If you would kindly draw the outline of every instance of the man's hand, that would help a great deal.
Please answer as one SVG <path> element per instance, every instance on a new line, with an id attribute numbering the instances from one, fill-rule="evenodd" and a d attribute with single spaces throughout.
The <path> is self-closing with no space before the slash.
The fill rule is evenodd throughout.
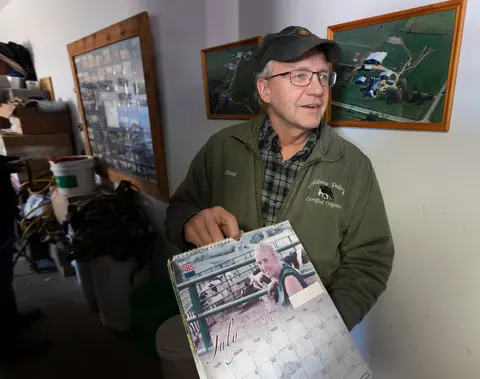
<path id="1" fill-rule="evenodd" d="M 240 237 L 240 232 L 237 220 L 233 215 L 221 207 L 217 206 L 217 207 L 206 209 L 202 211 L 187 221 L 184 227 L 185 240 L 191 243 L 198 247 L 221 241 L 226 238 L 231 238 L 236 239 Z"/>

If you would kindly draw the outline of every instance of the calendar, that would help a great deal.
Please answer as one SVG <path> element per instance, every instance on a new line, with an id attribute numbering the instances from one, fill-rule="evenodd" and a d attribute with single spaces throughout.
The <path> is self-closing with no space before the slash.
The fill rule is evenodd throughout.
<path id="1" fill-rule="evenodd" d="M 173 257 L 168 263 L 169 270 L 187 335 L 200 377 L 207 379 L 271 379 L 275 378 L 330 379 L 368 379 L 374 377 L 355 345 L 348 330 L 298 238 L 289 222 L 284 222 L 243 234 L 239 240 L 227 239 L 218 243 L 192 250 Z"/>

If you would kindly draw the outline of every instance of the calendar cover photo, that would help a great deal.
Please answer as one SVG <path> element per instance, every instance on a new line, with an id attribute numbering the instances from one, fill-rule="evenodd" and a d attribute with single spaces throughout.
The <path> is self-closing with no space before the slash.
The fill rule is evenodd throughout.
<path id="1" fill-rule="evenodd" d="M 239 240 L 227 239 L 218 243 L 192 250 L 173 257 L 168 263 L 169 270 L 187 335 L 200 378 L 217 379 L 291 378 L 366 379 L 374 377 L 356 347 L 342 319 L 290 223 L 286 221 L 279 224 L 245 233 Z"/>

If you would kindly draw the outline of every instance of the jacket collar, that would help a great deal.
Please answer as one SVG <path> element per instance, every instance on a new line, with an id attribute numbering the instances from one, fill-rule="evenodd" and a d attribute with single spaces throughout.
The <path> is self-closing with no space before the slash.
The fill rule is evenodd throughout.
<path id="1" fill-rule="evenodd" d="M 310 155 L 307 161 L 307 163 L 312 160 L 319 159 L 330 162 L 334 162 L 342 158 L 344 149 L 343 141 L 339 135 L 327 123 L 323 123 L 320 133 L 320 138 Z M 232 136 L 246 144 L 258 154 L 258 137 L 260 129 L 264 124 L 266 116 L 266 113 L 263 112 L 254 118 L 238 125 L 232 131 Z"/>

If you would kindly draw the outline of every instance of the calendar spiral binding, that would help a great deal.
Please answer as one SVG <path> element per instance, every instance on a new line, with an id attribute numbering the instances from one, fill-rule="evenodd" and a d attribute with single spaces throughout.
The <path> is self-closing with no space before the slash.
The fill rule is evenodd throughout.
<path id="1" fill-rule="evenodd" d="M 289 220 L 286 220 L 274 225 L 267 226 L 246 232 L 241 234 L 239 240 L 231 238 L 227 238 L 220 241 L 199 247 L 191 249 L 179 254 L 174 255 L 171 259 L 172 263 L 179 259 L 184 259 L 189 257 L 197 253 L 202 250 L 208 251 L 231 243 L 238 243 L 243 237 L 247 237 L 252 234 L 262 232 L 270 229 L 288 225 L 288 226 L 292 227 Z"/>

